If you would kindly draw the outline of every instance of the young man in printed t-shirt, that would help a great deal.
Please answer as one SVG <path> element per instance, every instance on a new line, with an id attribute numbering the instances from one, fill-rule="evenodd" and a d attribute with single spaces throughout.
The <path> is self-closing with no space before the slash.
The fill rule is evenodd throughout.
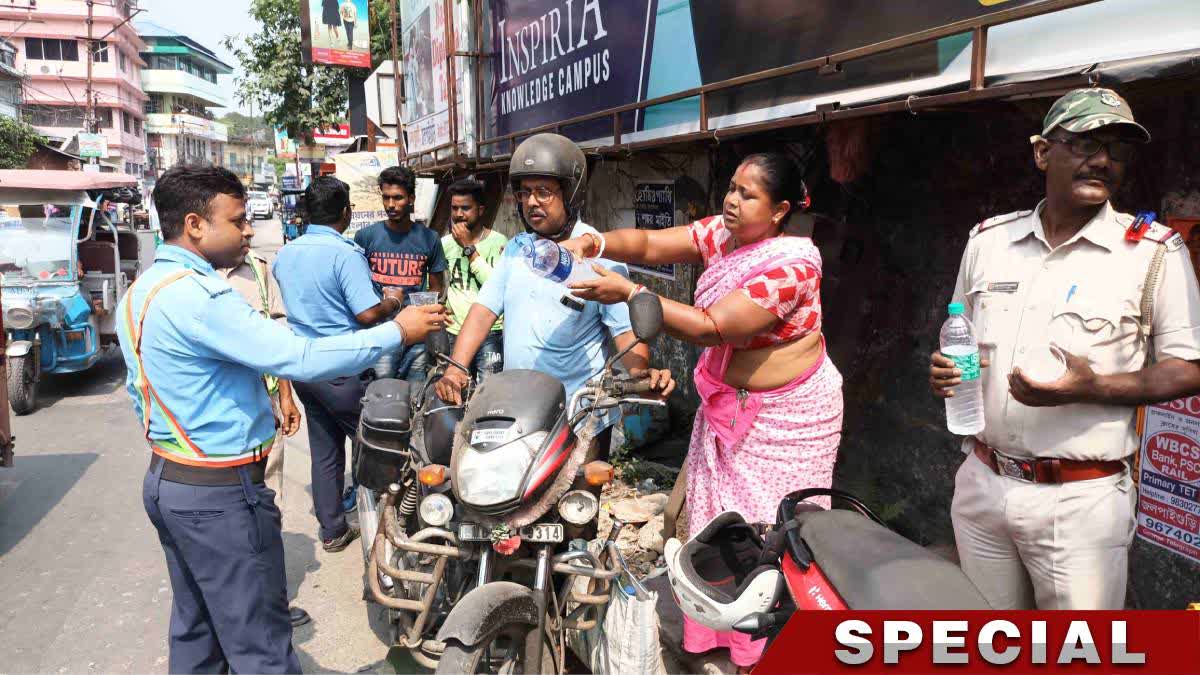
<path id="1" fill-rule="evenodd" d="M 425 290 L 442 293 L 445 287 L 443 274 L 446 268 L 446 260 L 439 236 L 428 227 L 411 219 L 415 193 L 415 176 L 408 167 L 394 166 L 381 171 L 378 181 L 387 220 L 375 223 L 360 230 L 354 235 L 354 241 L 365 250 L 377 293 L 386 288 L 400 288 L 404 294 L 403 304 L 408 306 L 410 293 Z M 424 344 L 414 344 L 395 354 L 385 355 L 375 367 L 376 377 L 394 377 L 407 380 L 416 386 L 424 383 L 426 367 Z"/>
<path id="2" fill-rule="evenodd" d="M 474 179 L 461 179 L 447 188 L 450 201 L 450 223 L 446 235 L 442 237 L 442 244 L 447 262 L 447 305 L 452 308 L 453 317 L 447 326 L 452 346 L 471 307 L 475 303 L 482 285 L 487 282 L 500 259 L 508 242 L 506 237 L 483 224 L 484 206 L 484 184 Z M 503 318 L 496 320 L 470 365 L 471 375 L 476 378 L 499 372 L 502 368 L 503 341 L 502 336 Z"/>

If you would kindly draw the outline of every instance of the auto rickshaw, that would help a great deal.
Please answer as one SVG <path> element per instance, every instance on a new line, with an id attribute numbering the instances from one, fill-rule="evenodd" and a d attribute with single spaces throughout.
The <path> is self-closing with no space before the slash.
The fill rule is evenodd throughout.
<path id="1" fill-rule="evenodd" d="M 90 368 L 117 339 L 116 306 L 134 279 L 154 262 L 155 235 L 148 227 L 139 228 L 131 222 L 113 224 L 107 213 L 108 204 L 138 204 L 141 200 L 136 178 L 127 174 L 42 170 L 0 170 L 0 298 L 7 340 L 7 392 L 11 409 L 20 416 L 35 409 L 38 384 L 43 375 L 79 372 Z"/>

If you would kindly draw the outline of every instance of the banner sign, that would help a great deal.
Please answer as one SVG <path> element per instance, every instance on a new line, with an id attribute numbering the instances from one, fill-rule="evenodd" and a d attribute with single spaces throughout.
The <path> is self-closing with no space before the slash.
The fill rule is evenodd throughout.
<path id="1" fill-rule="evenodd" d="M 634 210 L 635 228 L 645 230 L 659 230 L 673 227 L 675 223 L 675 193 L 673 181 L 655 181 L 635 183 Z M 674 264 L 652 266 L 632 265 L 628 267 L 635 271 L 670 280 L 675 280 Z"/>
<path id="2" fill-rule="evenodd" d="M 301 0 L 301 22 L 302 52 L 308 63 L 365 68 L 371 68 L 369 17 L 368 0 Z"/>
<path id="3" fill-rule="evenodd" d="M 451 3 L 454 17 L 447 19 L 446 4 L 440 0 L 401 0 L 401 11 L 403 43 L 403 69 L 405 100 L 404 115 L 406 139 L 409 153 L 419 152 L 451 143 L 449 106 L 447 22 L 456 33 L 456 46 L 460 52 L 471 49 L 473 20 L 470 3 L 460 2 Z M 472 61 L 461 57 L 455 57 L 455 94 L 460 142 L 473 133 L 474 90 Z"/>
<path id="4" fill-rule="evenodd" d="M 1172 551 L 1196 563 L 1200 563 L 1200 396 L 1193 396 L 1146 408 L 1144 413 L 1140 465 L 1139 509 L 1137 521 L 1137 533 L 1143 540 Z"/>
<path id="5" fill-rule="evenodd" d="M 490 89 L 486 101 L 487 137 L 492 138 L 777 67 L 861 47 L 955 22 L 1034 3 L 1041 0 L 923 0 L 919 2 L 880 2 L 876 0 L 632 0 L 490 0 L 485 6 L 492 58 L 488 62 Z M 814 95 L 935 75 L 971 43 L 967 33 L 875 56 L 840 63 L 837 77 L 822 76 L 813 71 L 747 85 L 707 96 L 710 118 L 760 111 Z M 681 124 L 696 126 L 699 116 L 698 97 L 621 116 L 622 134 Z M 564 128 L 561 132 L 579 141 L 612 137 L 611 118 Z"/>
<path id="6" fill-rule="evenodd" d="M 397 152 L 361 152 L 357 153 L 345 153 L 334 156 L 335 176 L 350 186 L 350 200 L 353 206 L 351 224 L 344 235 L 351 237 L 361 227 L 386 219 L 386 215 L 381 200 L 378 184 L 378 176 L 384 168 L 395 166 L 398 162 Z"/>
<path id="7" fill-rule="evenodd" d="M 1200 672 L 1200 611 L 804 611 L 794 612 L 754 669 L 755 675 L 855 673 L 861 675 L 879 673 L 1062 673 L 1127 673 L 1168 674 Z"/>
<path id="8" fill-rule="evenodd" d="M 615 3 L 596 0 L 490 0 L 492 45 L 492 94 L 489 102 L 490 136 L 503 135 L 640 100 L 644 94 L 654 30 L 657 0 L 624 0 Z M 566 134 L 580 139 L 612 134 L 612 120 L 601 120 L 564 130 Z M 635 113 L 622 116 L 623 130 L 634 131 Z"/>
<path id="9" fill-rule="evenodd" d="M 78 134 L 78 146 L 79 156 L 83 158 L 107 158 L 109 154 L 106 135 L 99 133 L 81 133 Z"/>

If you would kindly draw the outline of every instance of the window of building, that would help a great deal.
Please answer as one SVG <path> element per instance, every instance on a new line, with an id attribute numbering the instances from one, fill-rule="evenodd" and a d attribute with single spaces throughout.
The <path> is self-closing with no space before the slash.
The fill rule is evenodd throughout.
<path id="1" fill-rule="evenodd" d="M 133 131 L 134 134 L 140 136 L 142 135 L 142 121 L 134 117 L 132 121 Z"/>
<path id="2" fill-rule="evenodd" d="M 28 106 L 24 112 L 27 120 L 36 126 L 65 127 L 72 127 L 83 128 L 86 114 L 86 109 L 82 107 L 62 106 L 43 106 Z M 95 112 L 98 128 L 112 128 L 112 110 L 107 108 L 97 108 Z"/>
<path id="3" fill-rule="evenodd" d="M 79 61 L 77 41 L 46 38 L 26 38 L 25 41 L 27 58 L 34 60 L 73 61 Z"/>
<path id="4" fill-rule="evenodd" d="M 122 111 L 120 115 L 122 119 L 122 128 L 125 133 L 133 133 L 132 125 L 131 120 L 131 116 L 126 112 Z"/>
<path id="5" fill-rule="evenodd" d="M 128 59 L 123 51 L 118 50 L 118 61 L 121 72 L 128 72 Z"/>
<path id="6" fill-rule="evenodd" d="M 92 53 L 94 62 L 109 62 L 109 52 L 107 43 L 102 41 L 92 41 Z"/>

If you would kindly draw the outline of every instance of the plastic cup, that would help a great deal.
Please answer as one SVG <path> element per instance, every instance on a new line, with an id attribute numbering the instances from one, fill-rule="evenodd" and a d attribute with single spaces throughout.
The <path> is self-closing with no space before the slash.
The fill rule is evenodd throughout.
<path id="1" fill-rule="evenodd" d="M 1066 362 L 1061 350 L 1057 347 L 1046 345 L 1030 350 L 1027 356 L 1020 365 L 1023 372 L 1032 380 L 1043 383 L 1054 382 L 1066 374 Z"/>
<path id="2" fill-rule="evenodd" d="M 410 304 L 419 306 L 426 305 L 431 305 L 438 304 L 438 299 L 439 295 L 437 292 L 426 291 L 422 292 L 417 292 L 409 293 L 408 296 Z"/>

